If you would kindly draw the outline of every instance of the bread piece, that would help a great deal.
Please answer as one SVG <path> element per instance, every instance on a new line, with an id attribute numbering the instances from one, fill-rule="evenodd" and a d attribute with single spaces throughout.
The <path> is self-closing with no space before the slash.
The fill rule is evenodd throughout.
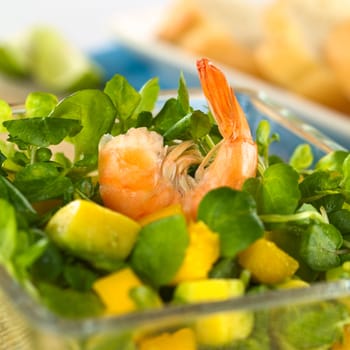
<path id="1" fill-rule="evenodd" d="M 342 22 L 333 29 L 327 39 L 325 46 L 325 55 L 330 66 L 333 70 L 350 102 L 350 18 Z"/>
<path id="2" fill-rule="evenodd" d="M 164 15 L 164 19 L 160 23 L 157 29 L 156 36 L 162 40 L 171 42 L 176 43 L 189 31 L 196 27 L 203 20 L 202 16 L 193 0 L 178 0 L 172 4 Z"/>
<path id="3" fill-rule="evenodd" d="M 242 31 L 235 36 L 231 28 L 220 21 L 217 16 L 211 16 L 210 11 L 211 7 L 206 6 L 201 0 L 177 0 L 169 9 L 158 29 L 158 38 L 176 44 L 190 52 L 199 55 L 206 56 L 212 59 L 231 66 L 250 74 L 259 75 L 251 47 L 242 41 L 239 35 L 245 32 Z M 211 1 L 214 6 L 218 8 L 223 1 L 218 1 L 214 3 Z"/>
<path id="4" fill-rule="evenodd" d="M 338 81 L 332 71 L 323 58 L 319 53 L 317 46 L 311 44 L 311 42 L 304 33 L 301 26 L 297 23 L 296 14 L 289 9 L 287 0 L 280 0 L 269 7 L 266 13 L 266 30 L 264 39 L 257 48 L 255 54 L 256 61 L 263 77 L 268 80 L 329 107 L 337 109 L 343 112 L 350 112 L 350 106 L 346 97 L 342 90 Z M 313 24 L 310 23 L 310 31 Z"/>

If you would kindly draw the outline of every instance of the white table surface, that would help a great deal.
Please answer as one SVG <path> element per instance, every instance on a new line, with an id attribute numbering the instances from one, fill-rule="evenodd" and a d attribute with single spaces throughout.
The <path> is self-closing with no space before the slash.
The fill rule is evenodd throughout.
<path id="1" fill-rule="evenodd" d="M 61 0 L 57 1 L 37 0 L 11 0 L 6 2 L 6 6 L 0 15 L 0 40 L 5 40 L 10 37 L 28 29 L 35 25 L 49 25 L 58 29 L 64 35 L 75 44 L 84 49 L 90 49 L 95 48 L 107 42 L 112 38 L 111 23 L 114 15 L 123 11 L 130 13 L 130 8 L 135 8 L 146 7 L 156 4 L 165 7 L 169 0 L 97 0 Z"/>

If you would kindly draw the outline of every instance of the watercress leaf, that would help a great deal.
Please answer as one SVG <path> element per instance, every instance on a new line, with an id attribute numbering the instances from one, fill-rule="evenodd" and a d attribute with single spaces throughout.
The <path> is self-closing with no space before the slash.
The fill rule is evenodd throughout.
<path id="1" fill-rule="evenodd" d="M 141 100 L 141 96 L 127 80 L 126 78 L 116 73 L 106 84 L 104 90 L 105 94 L 109 96 L 115 107 L 117 113 L 117 117 L 122 120 L 126 120 L 131 117 L 138 106 Z"/>
<path id="2" fill-rule="evenodd" d="M 257 129 L 256 130 L 256 141 L 258 149 L 258 153 L 262 158 L 265 164 L 270 164 L 268 163 L 269 153 L 269 147 L 272 142 L 279 141 L 279 135 L 275 133 L 275 134 L 270 135 L 271 131 L 270 123 L 266 120 L 261 120 L 258 125 Z"/>
<path id="3" fill-rule="evenodd" d="M 256 141 L 258 148 L 258 154 L 262 157 L 267 158 L 269 152 L 270 136 L 270 123 L 266 120 L 262 120 L 258 125 L 258 126 L 256 130 Z"/>
<path id="4" fill-rule="evenodd" d="M 136 123 L 136 127 L 145 127 L 150 128 L 152 124 L 153 120 L 153 116 L 151 112 L 145 111 L 139 113 L 137 119 Z"/>
<path id="5" fill-rule="evenodd" d="M 116 109 L 108 96 L 100 90 L 90 89 L 85 90 L 81 90 L 63 99 L 55 108 L 48 119 L 53 118 L 75 119 L 80 121 L 83 127 L 81 131 L 76 135 L 67 139 L 74 145 L 75 151 L 75 160 L 81 159 L 87 155 L 93 155 L 97 157 L 99 140 L 103 135 L 111 130 L 116 116 Z"/>
<path id="6" fill-rule="evenodd" d="M 288 225 L 270 230 L 266 234 L 267 239 L 272 241 L 280 248 L 299 262 L 299 267 L 296 273 L 302 280 L 309 282 L 315 281 L 320 272 L 314 271 L 302 258 L 300 254 L 301 238 L 305 230 L 305 227 L 299 224 L 293 224 L 289 223 Z"/>
<path id="7" fill-rule="evenodd" d="M 28 244 L 25 249 L 21 249 L 21 251 L 17 251 L 15 256 L 13 260 L 14 260 L 14 266 L 16 275 L 19 280 L 24 283 L 29 277 L 28 270 L 33 264 L 44 252 L 48 244 L 47 238 L 42 238 L 32 244 Z M 19 241 L 21 238 L 19 236 Z"/>
<path id="8" fill-rule="evenodd" d="M 139 310 L 144 310 L 157 308 L 161 307 L 161 302 L 159 297 L 156 291 L 150 287 L 145 285 L 141 285 L 141 286 L 134 287 L 130 292 L 130 297 L 134 302 L 137 306 L 138 311 Z"/>
<path id="9" fill-rule="evenodd" d="M 325 271 L 340 265 L 341 261 L 338 255 L 337 251 L 342 245 L 343 239 L 339 231 L 333 225 L 324 223 L 311 224 L 303 234 L 301 238 L 300 254 L 303 260 L 315 271 Z"/>
<path id="10" fill-rule="evenodd" d="M 328 190 L 338 190 L 342 179 L 342 175 L 335 171 L 330 171 L 318 170 L 305 177 L 299 186 L 303 200 L 304 201 L 311 201 L 319 198 L 326 194 Z"/>
<path id="11" fill-rule="evenodd" d="M 169 129 L 177 122 L 183 118 L 187 114 L 183 112 L 183 111 L 178 101 L 174 98 L 171 98 L 166 101 L 161 109 L 158 113 L 154 118 L 154 124 L 155 130 L 161 134 L 163 134 Z"/>
<path id="12" fill-rule="evenodd" d="M 26 197 L 31 202 L 44 200 L 61 197 L 66 191 L 73 187 L 72 183 L 70 179 L 61 175 L 54 164 L 44 162 L 46 163 L 35 163 L 27 166 L 17 173 L 13 183 Z"/>
<path id="13" fill-rule="evenodd" d="M 0 176 L 0 197 L 8 201 L 15 209 L 17 213 L 22 213 L 29 221 L 35 218 L 37 214 L 36 212 L 28 200 L 20 191 L 17 187 L 12 184 L 9 180 L 2 176 Z"/>
<path id="14" fill-rule="evenodd" d="M 2 168 L 2 166 L 6 159 L 7 159 L 5 155 L 0 151 L 0 176 L 5 176 L 7 175 L 6 171 Z"/>
<path id="15" fill-rule="evenodd" d="M 45 250 L 39 258 L 35 261 L 31 267 L 31 274 L 35 280 L 40 281 L 52 282 L 56 280 L 61 274 L 63 270 L 64 262 L 63 255 L 59 249 L 51 242 L 48 242 Z"/>
<path id="16" fill-rule="evenodd" d="M 139 237 L 132 253 L 130 262 L 133 268 L 141 278 L 151 283 L 152 286 L 158 287 L 167 284 L 172 280 L 183 261 L 186 249 L 189 243 L 189 237 L 185 218 L 181 215 L 175 215 L 155 221 L 143 227 L 139 233 Z"/>
<path id="17" fill-rule="evenodd" d="M 210 132 L 212 124 L 211 120 L 208 114 L 204 113 L 200 110 L 196 110 L 192 112 L 191 117 L 191 123 L 190 127 L 191 135 L 192 139 L 195 140 L 202 138 Z"/>
<path id="18" fill-rule="evenodd" d="M 336 227 L 341 233 L 343 235 L 345 235 L 350 234 L 350 210 L 348 209 L 343 208 L 332 212 L 328 214 L 328 218 L 330 223 Z"/>
<path id="19" fill-rule="evenodd" d="M 312 165 L 313 161 L 313 155 L 311 147 L 309 144 L 299 144 L 295 149 L 293 153 L 290 158 L 289 163 L 294 169 L 300 172 L 308 168 Z"/>
<path id="20" fill-rule="evenodd" d="M 5 265 L 9 263 L 15 252 L 17 247 L 17 225 L 15 211 L 13 206 L 9 202 L 2 198 L 0 198 L 0 261 Z"/>
<path id="21" fill-rule="evenodd" d="M 100 315 L 104 309 L 103 305 L 99 298 L 93 292 L 81 292 L 71 289 L 64 289 L 48 283 L 41 283 L 38 287 L 41 295 L 42 301 L 49 309 L 58 315 L 75 319 L 79 319 L 89 317 Z"/>
<path id="22" fill-rule="evenodd" d="M 34 118 L 29 118 L 5 121 L 3 124 L 9 132 L 11 137 L 18 139 L 28 144 L 40 147 L 45 147 L 58 144 L 66 137 L 75 135 L 80 131 L 82 127 L 79 121 L 72 119 L 67 119 L 63 120 L 58 118 L 44 118 L 36 117 Z"/>
<path id="23" fill-rule="evenodd" d="M 218 262 L 217 261 L 211 270 L 210 269 L 209 276 L 211 278 L 236 278 L 239 276 L 240 268 L 238 264 L 237 259 L 229 258 L 221 258 Z"/>
<path id="24" fill-rule="evenodd" d="M 329 153 L 324 156 L 317 162 L 315 166 L 315 170 L 319 170 L 334 171 L 341 173 L 342 172 L 343 164 L 345 159 L 349 154 L 349 152 L 340 150 L 339 150 Z"/>
<path id="25" fill-rule="evenodd" d="M 320 198 L 313 201 L 312 200 L 312 205 L 319 210 L 320 210 L 321 207 L 329 214 L 334 211 L 336 211 L 342 208 L 345 201 L 345 196 L 341 193 L 335 193 L 333 194 L 325 195 Z"/>
<path id="26" fill-rule="evenodd" d="M 279 349 L 296 349 L 300 350 L 321 349 L 328 349 L 336 340 L 340 340 L 342 335 L 342 325 L 349 316 L 346 306 L 341 303 L 333 301 L 325 301 L 316 303 L 301 305 L 292 305 L 281 309 L 277 309 L 270 314 L 270 321 L 274 326 L 272 327 L 273 337 Z"/>
<path id="27" fill-rule="evenodd" d="M 341 188 L 342 188 L 348 202 L 349 200 L 350 202 L 350 153 L 344 160 L 342 169 L 343 171 L 343 178 L 341 182 Z"/>
<path id="28" fill-rule="evenodd" d="M 251 194 L 256 201 L 257 201 L 259 190 L 259 189 L 261 185 L 261 179 L 257 177 L 251 177 L 253 178 L 248 178 L 244 183 L 242 189 L 242 190 L 247 192 Z"/>
<path id="29" fill-rule="evenodd" d="M 300 197 L 300 193 L 298 185 L 299 174 L 289 165 L 285 163 L 277 163 L 268 167 L 264 172 L 261 185 L 258 190 L 257 201 L 259 214 L 290 214 L 294 212 L 298 205 Z"/>
<path id="30" fill-rule="evenodd" d="M 185 78 L 182 72 L 180 74 L 178 90 L 178 95 L 177 100 L 182 109 L 184 113 L 185 114 L 189 113 L 191 108 L 190 107 L 190 102 L 189 95 L 186 83 Z"/>
<path id="31" fill-rule="evenodd" d="M 191 139 L 191 115 L 187 114 L 168 129 L 163 135 L 165 140 L 167 141 L 171 140 L 178 139 L 186 140 Z"/>
<path id="32" fill-rule="evenodd" d="M 25 102 L 25 108 L 26 112 L 25 113 L 26 117 L 44 117 L 48 116 L 58 103 L 58 99 L 56 95 L 50 93 L 40 92 L 32 92 L 27 95 Z"/>
<path id="33" fill-rule="evenodd" d="M 158 78 L 153 78 L 149 80 L 142 86 L 142 87 L 139 92 L 141 98 L 133 114 L 133 118 L 137 117 L 141 112 L 152 112 L 156 104 L 158 97 L 160 89 L 159 80 Z"/>
<path id="34" fill-rule="evenodd" d="M 92 285 L 97 278 L 98 278 L 98 274 L 91 269 L 84 266 L 84 265 L 77 263 L 72 264 L 68 264 L 64 266 L 63 275 L 68 285 L 74 289 L 82 292 L 86 291 L 91 290 Z"/>
<path id="35" fill-rule="evenodd" d="M 221 256 L 226 257 L 233 257 L 263 235 L 264 229 L 263 225 L 257 214 L 255 201 L 249 193 L 239 191 L 226 187 L 223 187 L 213 190 L 207 193 L 200 203 L 198 209 L 198 215 L 197 219 L 204 222 L 215 232 L 219 234 L 220 238 L 220 242 Z"/>
<path id="36" fill-rule="evenodd" d="M 3 126 L 3 122 L 8 120 L 12 119 L 12 111 L 10 105 L 5 101 L 0 99 L 0 132 L 6 132 L 6 128 Z"/>

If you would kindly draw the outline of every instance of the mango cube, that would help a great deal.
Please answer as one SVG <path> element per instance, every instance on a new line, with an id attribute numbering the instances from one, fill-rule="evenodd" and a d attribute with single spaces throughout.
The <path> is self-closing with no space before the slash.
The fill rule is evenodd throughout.
<path id="1" fill-rule="evenodd" d="M 99 279 L 93 284 L 93 289 L 99 296 L 106 307 L 106 313 L 111 314 L 121 314 L 134 311 L 138 308 L 130 296 L 130 291 L 135 287 L 141 286 L 142 283 L 130 267 L 128 267 Z"/>
<path id="2" fill-rule="evenodd" d="M 239 254 L 238 260 L 241 266 L 250 271 L 254 279 L 261 283 L 272 284 L 276 284 L 281 283 L 291 276 L 293 276 L 299 267 L 299 262 L 279 248 L 275 243 L 264 238 L 260 238 Z"/>
<path id="3" fill-rule="evenodd" d="M 209 272 L 213 265 L 219 257 L 220 253 L 220 244 L 219 235 L 211 231 L 205 223 L 200 221 L 190 223 L 188 229 L 190 238 L 190 242 L 186 252 L 184 260 L 180 268 L 172 281 L 172 284 L 177 284 L 183 281 L 190 280 L 195 280 L 207 278 Z"/>

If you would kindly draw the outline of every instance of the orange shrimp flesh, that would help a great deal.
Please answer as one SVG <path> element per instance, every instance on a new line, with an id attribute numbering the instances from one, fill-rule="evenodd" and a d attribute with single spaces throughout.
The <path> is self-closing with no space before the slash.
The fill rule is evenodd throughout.
<path id="1" fill-rule="evenodd" d="M 100 143 L 99 154 L 99 162 L 98 169 L 99 175 L 100 193 L 105 206 L 135 219 L 139 218 L 173 203 L 179 202 L 179 195 L 170 180 L 166 177 L 162 176 L 162 164 L 166 154 L 166 150 L 163 145 L 163 138 L 155 132 L 148 131 L 146 128 L 131 128 L 126 134 L 115 137 L 104 136 Z"/>
<path id="2" fill-rule="evenodd" d="M 223 73 L 206 59 L 202 59 L 197 62 L 199 75 L 203 90 L 212 113 L 217 122 L 223 140 L 204 159 L 192 141 L 186 141 L 171 147 L 164 147 L 162 136 L 145 128 L 130 129 L 126 134 L 113 137 L 105 136 L 100 143 L 99 156 L 99 172 L 100 194 L 105 205 L 132 218 L 137 219 L 174 203 L 181 203 L 185 213 L 189 220 L 196 218 L 197 209 L 200 201 L 206 193 L 215 188 L 223 186 L 228 186 L 235 189 L 240 189 L 247 178 L 255 176 L 257 165 L 257 148 L 252 138 L 249 126 L 245 116 L 234 94 Z M 194 178 L 188 174 L 189 167 L 195 164 L 200 164 Z"/>
<path id="3" fill-rule="evenodd" d="M 246 179 L 255 176 L 258 162 L 257 144 L 253 141 L 249 125 L 245 115 L 237 100 L 235 95 L 224 74 L 216 67 L 210 63 L 208 59 L 204 58 L 196 62 L 202 88 L 210 109 L 218 125 L 218 127 L 223 139 L 219 145 L 215 157 L 210 165 L 205 170 L 201 166 L 196 172 L 197 184 L 191 191 L 187 192 L 183 201 L 185 211 L 190 217 L 195 218 L 199 203 L 205 194 L 212 189 L 223 186 L 228 186 L 235 189 L 240 189 Z"/>

